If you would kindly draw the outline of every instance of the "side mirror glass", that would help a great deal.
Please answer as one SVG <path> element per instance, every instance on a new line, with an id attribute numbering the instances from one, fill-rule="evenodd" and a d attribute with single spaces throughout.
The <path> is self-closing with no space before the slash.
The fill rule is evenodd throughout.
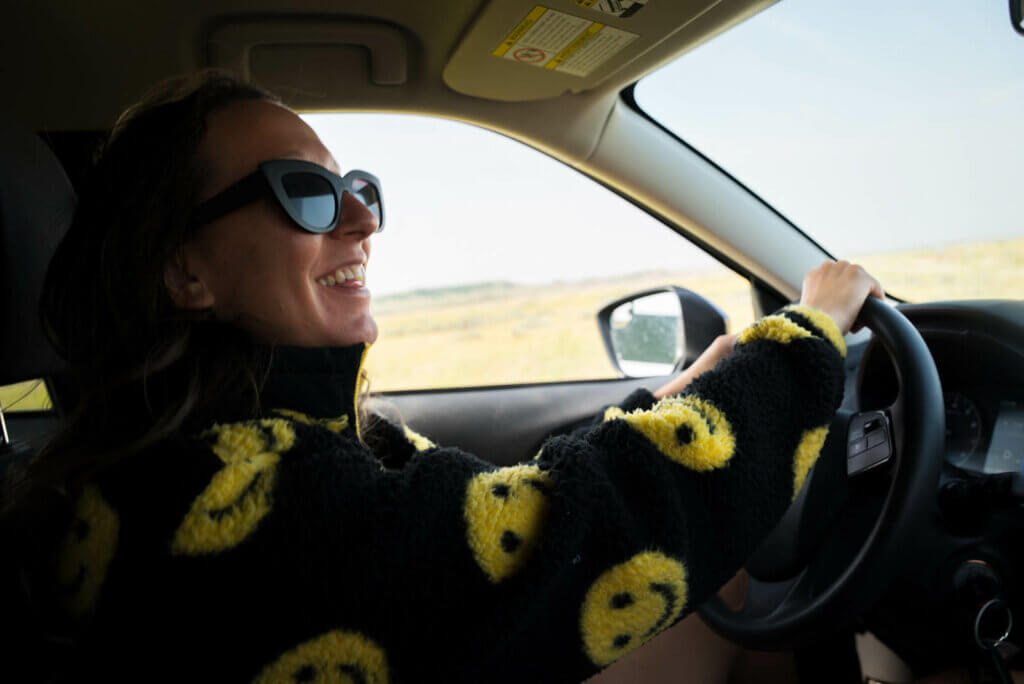
<path id="1" fill-rule="evenodd" d="M 634 377 L 666 375 L 672 372 L 683 356 L 683 323 L 681 306 L 677 297 L 668 292 L 645 295 L 618 305 L 611 311 L 609 320 L 611 342 L 619 369 L 627 375 Z"/>
<path id="2" fill-rule="evenodd" d="M 721 310 L 699 295 L 683 288 L 669 286 L 636 293 L 607 304 L 597 315 L 599 328 L 611 362 L 621 377 L 644 377 L 668 375 L 689 366 L 717 336 L 726 333 L 726 319 Z"/>

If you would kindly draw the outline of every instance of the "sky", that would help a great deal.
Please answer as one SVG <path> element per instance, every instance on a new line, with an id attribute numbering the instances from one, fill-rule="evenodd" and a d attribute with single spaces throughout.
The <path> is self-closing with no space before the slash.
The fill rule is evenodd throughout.
<path id="1" fill-rule="evenodd" d="M 639 106 L 738 178 L 838 257 L 986 239 L 1024 236 L 1024 224 L 1015 203 L 1024 169 L 1024 38 L 1011 29 L 1006 0 L 865 1 L 831 0 L 784 0 L 643 79 L 636 90 Z M 367 281 L 377 294 L 492 280 L 534 283 L 575 280 L 658 269 L 706 269 L 712 262 L 652 218 L 571 169 L 515 141 L 458 122 L 401 115 L 337 114 L 306 116 L 344 169 L 363 168 L 381 177 L 387 215 L 387 229 L 376 237 Z"/>
<path id="2" fill-rule="evenodd" d="M 1018 206 L 1024 163 L 1024 37 L 1012 30 L 1006 0 L 933 0 L 927 3 L 898 1 L 784 0 L 640 82 L 636 94 L 642 107 L 723 166 L 831 251 L 850 254 L 1024 235 Z"/>

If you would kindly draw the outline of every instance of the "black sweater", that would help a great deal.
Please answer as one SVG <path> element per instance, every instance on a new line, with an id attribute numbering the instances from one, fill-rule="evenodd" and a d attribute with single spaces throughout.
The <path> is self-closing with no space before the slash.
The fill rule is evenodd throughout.
<path id="1" fill-rule="evenodd" d="M 657 402 L 645 391 L 606 411 L 592 428 L 548 440 L 534 460 L 502 469 L 453 447 L 442 447 L 382 418 L 363 436 L 353 404 L 364 348 L 293 350 L 279 358 L 264 391 L 264 414 L 243 421 L 214 422 L 197 434 L 183 434 L 105 472 L 81 492 L 59 567 L 69 610 L 81 618 L 83 669 L 108 680 L 405 682 L 412 681 L 581 681 L 679 620 L 731 578 L 783 514 L 813 464 L 842 395 L 844 342 L 831 318 L 813 309 L 792 306 L 745 329 L 733 353 L 676 397 Z"/>

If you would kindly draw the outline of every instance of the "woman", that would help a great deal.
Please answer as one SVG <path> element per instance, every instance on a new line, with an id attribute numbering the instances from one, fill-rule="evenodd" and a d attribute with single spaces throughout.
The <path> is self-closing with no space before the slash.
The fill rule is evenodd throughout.
<path id="1" fill-rule="evenodd" d="M 881 286 L 857 266 L 828 263 L 807 275 L 801 304 L 757 322 L 736 338 L 722 338 L 689 370 L 654 394 L 636 392 L 586 430 L 548 440 L 535 460 L 504 469 L 383 420 L 369 421 L 357 411 L 362 359 L 377 335 L 365 283 L 372 235 L 382 227 L 379 186 L 370 174 L 345 175 L 308 125 L 268 94 L 217 74 L 172 81 L 120 119 L 82 196 L 75 222 L 51 265 L 44 297 L 44 318 L 76 374 L 81 394 L 67 426 L 28 471 L 18 505 L 24 510 L 45 491 L 66 502 L 69 522 L 54 555 L 56 613 L 70 615 L 82 646 L 75 671 L 116 679 L 311 681 L 322 675 L 345 681 L 579 681 L 613 662 L 686 615 L 733 575 L 786 509 L 815 459 L 842 394 L 844 339 L 865 296 L 882 296 Z M 34 572 L 45 575 L 45 555 Z"/>

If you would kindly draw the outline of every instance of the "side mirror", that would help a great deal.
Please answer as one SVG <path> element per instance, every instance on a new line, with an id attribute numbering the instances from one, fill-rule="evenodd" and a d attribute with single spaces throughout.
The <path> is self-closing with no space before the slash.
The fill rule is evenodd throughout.
<path id="1" fill-rule="evenodd" d="M 1011 21 L 1014 29 L 1020 34 L 1024 35 L 1024 0 L 1009 0 L 1009 6 Z"/>
<path id="2" fill-rule="evenodd" d="M 642 377 L 668 375 L 689 365 L 720 335 L 726 333 L 726 317 L 720 309 L 698 294 L 683 288 L 667 286 L 633 294 L 606 305 L 597 315 L 598 324 L 609 358 L 621 377 Z"/>

